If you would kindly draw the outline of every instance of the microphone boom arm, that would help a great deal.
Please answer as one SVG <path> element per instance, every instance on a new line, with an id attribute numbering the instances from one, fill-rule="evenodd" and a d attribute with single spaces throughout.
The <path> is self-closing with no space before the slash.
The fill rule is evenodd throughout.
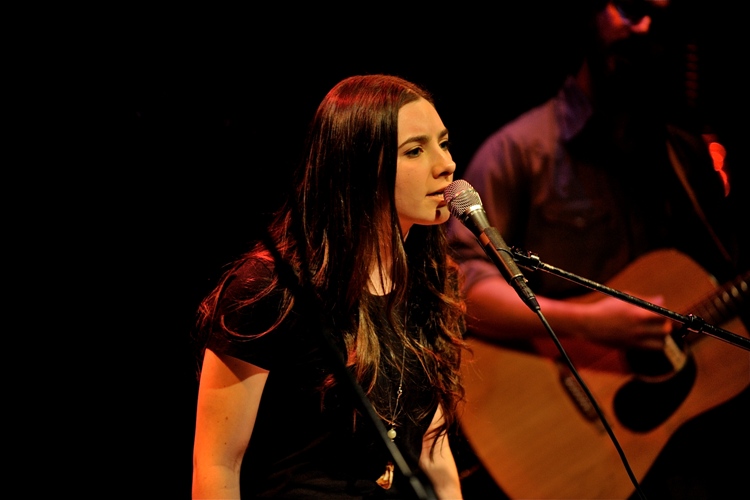
<path id="1" fill-rule="evenodd" d="M 633 304 L 684 324 L 687 331 L 682 335 L 686 335 L 689 331 L 706 334 L 733 345 L 750 351 L 750 339 L 746 338 L 705 322 L 701 317 L 691 314 L 686 316 L 593 281 L 542 262 L 538 255 L 512 247 L 510 251 L 515 262 L 526 269 L 533 271 L 540 269 L 545 272 L 558 276 L 596 291 L 601 292 Z"/>

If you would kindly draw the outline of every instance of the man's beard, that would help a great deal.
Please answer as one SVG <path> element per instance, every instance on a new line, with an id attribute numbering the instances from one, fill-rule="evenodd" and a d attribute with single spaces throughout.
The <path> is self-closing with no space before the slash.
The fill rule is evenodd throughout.
<path id="1" fill-rule="evenodd" d="M 589 62 L 593 84 L 595 113 L 587 127 L 592 129 L 589 144 L 598 144 L 609 152 L 618 151 L 624 154 L 638 154 L 634 152 L 655 139 L 664 123 L 665 110 L 663 94 L 665 81 L 662 68 L 658 67 L 659 59 L 650 42 L 644 37 L 633 37 L 612 45 L 606 54 L 602 53 L 590 58 Z"/>
<path id="2" fill-rule="evenodd" d="M 615 111 L 624 111 L 645 106 L 650 107 L 656 105 L 664 83 L 663 65 L 659 65 L 659 49 L 647 36 L 631 36 L 630 38 L 613 43 L 605 52 L 594 55 L 589 61 L 597 106 L 604 110 Z"/>

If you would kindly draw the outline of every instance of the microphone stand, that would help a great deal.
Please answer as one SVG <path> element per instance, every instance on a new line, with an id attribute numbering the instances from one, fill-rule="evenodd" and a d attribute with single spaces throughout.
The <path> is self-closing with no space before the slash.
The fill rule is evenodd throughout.
<path id="1" fill-rule="evenodd" d="M 685 328 L 681 330 L 684 338 L 690 331 L 709 335 L 737 347 L 750 351 L 750 339 L 741 336 L 706 322 L 700 317 L 692 314 L 686 316 L 593 281 L 544 263 L 535 254 L 512 247 L 511 252 L 515 261 L 521 266 L 532 271 L 539 269 L 548 273 L 558 276 L 596 291 L 601 292 L 682 323 Z"/>

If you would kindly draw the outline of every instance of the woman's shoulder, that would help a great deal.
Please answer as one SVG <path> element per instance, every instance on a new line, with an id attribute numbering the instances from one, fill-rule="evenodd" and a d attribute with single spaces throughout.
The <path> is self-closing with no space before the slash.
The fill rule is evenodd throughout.
<path id="1" fill-rule="evenodd" d="M 275 274 L 275 265 L 274 258 L 268 250 L 262 249 L 250 251 L 244 255 L 235 263 L 234 270 L 234 274 L 250 278 L 252 277 L 261 278 L 272 278 Z"/>
<path id="2" fill-rule="evenodd" d="M 276 275 L 276 266 L 270 253 L 262 250 L 254 251 L 245 254 L 233 263 L 226 273 L 223 287 L 224 291 L 222 295 L 227 298 L 236 299 L 251 296 L 270 289 L 275 281 Z"/>

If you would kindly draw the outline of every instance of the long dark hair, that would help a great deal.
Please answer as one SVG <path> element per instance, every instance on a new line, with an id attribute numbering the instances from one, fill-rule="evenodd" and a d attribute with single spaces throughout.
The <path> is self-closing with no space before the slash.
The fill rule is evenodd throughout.
<path id="1" fill-rule="evenodd" d="M 275 251 L 277 264 L 280 259 L 292 270 L 298 287 L 311 292 L 321 317 L 327 319 L 359 382 L 368 395 L 375 388 L 382 359 L 400 369 L 395 360 L 402 356 L 401 343 L 396 347 L 384 342 L 375 327 L 373 297 L 369 291 L 370 270 L 385 261 L 390 262 L 393 292 L 387 295 L 387 319 L 396 335 L 421 363 L 436 391 L 436 398 L 443 408 L 446 419 L 439 432 L 449 429 L 456 421 L 457 407 L 464 395 L 459 373 L 464 327 L 458 268 L 448 254 L 445 225 L 413 226 L 406 241 L 401 233 L 395 202 L 398 112 L 402 106 L 421 98 L 433 103 L 431 95 L 416 85 L 401 78 L 387 75 L 365 75 L 346 78 L 331 89 L 320 104 L 310 126 L 306 142 L 306 156 L 295 175 L 295 190 L 270 224 L 267 241 L 258 245 L 240 259 L 269 258 L 269 247 Z M 282 310 L 276 324 L 282 321 L 295 304 L 295 291 L 281 282 L 278 275 L 266 291 L 282 288 Z M 199 326 L 205 327 L 210 322 L 223 282 L 202 303 L 199 310 Z M 409 334 L 404 325 L 405 313 L 409 316 Z M 329 377 L 327 388 L 335 382 Z"/>

